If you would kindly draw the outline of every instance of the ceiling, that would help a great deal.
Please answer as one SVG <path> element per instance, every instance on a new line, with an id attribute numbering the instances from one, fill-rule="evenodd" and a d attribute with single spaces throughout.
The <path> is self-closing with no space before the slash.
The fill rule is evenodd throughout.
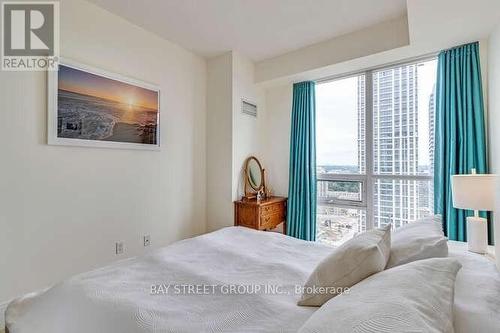
<path id="1" fill-rule="evenodd" d="M 444 49 L 471 42 L 480 41 L 483 66 L 486 69 L 488 38 L 494 27 L 500 25 L 500 0 L 407 0 L 407 23 L 409 39 L 408 45 L 397 46 L 391 45 L 391 40 L 398 41 L 394 33 L 374 34 L 377 29 L 373 26 L 364 30 L 365 34 L 360 34 L 360 31 L 311 46 L 270 59 L 257 62 L 255 75 L 256 82 L 271 85 L 317 79 L 325 77 L 342 75 L 364 68 L 371 68 L 420 56 L 434 54 Z M 388 46 L 384 52 L 375 47 L 381 45 Z M 380 3 L 386 0 L 376 0 Z"/>
<path id="2" fill-rule="evenodd" d="M 303 47 L 406 15 L 406 0 L 232 0 L 88 0 L 93 3 L 132 22 L 137 25 L 200 55 L 207 57 L 215 56 L 230 50 L 235 50 L 255 61 L 271 58 Z"/>
<path id="3" fill-rule="evenodd" d="M 494 27 L 500 23 L 500 0 L 408 0 L 408 21 L 410 33 L 411 43 L 416 44 L 435 43 L 439 41 L 441 45 L 448 44 L 449 46 L 481 39 L 487 38 Z"/>

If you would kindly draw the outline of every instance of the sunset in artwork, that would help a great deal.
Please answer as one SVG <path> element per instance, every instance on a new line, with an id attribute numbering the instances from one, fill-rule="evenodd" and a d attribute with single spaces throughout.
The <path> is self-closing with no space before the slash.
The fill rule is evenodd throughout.
<path id="1" fill-rule="evenodd" d="M 60 65 L 58 76 L 58 137 L 91 140 L 99 140 L 121 142 L 151 144 L 157 144 L 157 135 L 159 112 L 158 91 L 145 88 L 118 80 L 113 79 L 68 66 Z"/>

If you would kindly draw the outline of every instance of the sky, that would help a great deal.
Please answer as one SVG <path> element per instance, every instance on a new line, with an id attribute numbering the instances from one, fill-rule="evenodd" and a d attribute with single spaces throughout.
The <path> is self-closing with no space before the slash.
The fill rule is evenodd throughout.
<path id="1" fill-rule="evenodd" d="M 357 165 L 357 76 L 355 76 L 316 85 L 317 153 L 317 165 Z M 418 67 L 418 77 L 419 139 L 418 145 L 419 149 L 419 165 L 429 165 L 428 145 L 429 122 L 428 115 L 429 98 L 435 83 L 437 66 L 437 60 L 420 63 Z"/>
<path id="2" fill-rule="evenodd" d="M 317 124 L 316 128 L 317 142 L 317 165 L 357 165 L 357 82 L 358 76 L 316 85 L 316 114 Z"/>
<path id="3" fill-rule="evenodd" d="M 59 65 L 59 89 L 61 89 L 69 91 L 111 100 L 126 104 L 130 106 L 140 106 L 156 110 L 158 109 L 158 92 L 129 84 L 120 81 L 107 78 L 69 67 L 63 65 Z"/>

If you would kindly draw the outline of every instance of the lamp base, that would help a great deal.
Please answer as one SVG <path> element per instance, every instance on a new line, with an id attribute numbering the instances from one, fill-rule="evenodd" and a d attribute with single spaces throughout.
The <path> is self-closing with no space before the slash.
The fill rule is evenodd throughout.
<path id="1" fill-rule="evenodd" d="M 487 244 L 487 220 L 488 219 L 474 216 L 469 216 L 471 217 L 467 217 L 467 227 L 468 249 L 469 251 L 481 254 L 485 254 L 487 251 L 488 242 Z"/>

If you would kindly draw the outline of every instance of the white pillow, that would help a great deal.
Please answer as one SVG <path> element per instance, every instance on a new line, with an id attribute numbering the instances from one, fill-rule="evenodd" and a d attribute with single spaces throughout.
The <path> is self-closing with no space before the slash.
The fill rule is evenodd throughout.
<path id="1" fill-rule="evenodd" d="M 447 258 L 434 258 L 414 262 L 381 272 L 370 277 L 352 287 L 349 293 L 345 293 L 328 301 L 310 317 L 300 329 L 298 333 L 346 333 L 357 332 L 384 333 L 391 332 L 406 333 L 413 332 L 438 333 L 453 333 L 453 309 L 454 287 L 456 276 L 461 266 L 455 259 Z"/>
<path id="2" fill-rule="evenodd" d="M 448 257 L 448 252 L 447 239 L 444 235 L 442 228 L 442 222 L 440 214 L 435 216 L 427 217 L 405 225 L 400 228 L 395 230 L 392 235 L 390 258 L 386 268 L 394 267 L 414 261 L 424 259 L 438 257 Z"/>
<path id="3" fill-rule="evenodd" d="M 305 284 L 301 298 L 297 305 L 308 306 L 320 306 L 331 298 L 339 294 L 346 288 L 350 287 L 369 276 L 375 273 L 382 271 L 386 266 L 390 253 L 390 224 L 382 229 L 374 229 L 358 235 L 337 248 L 329 255 L 320 262 L 310 276 Z"/>

